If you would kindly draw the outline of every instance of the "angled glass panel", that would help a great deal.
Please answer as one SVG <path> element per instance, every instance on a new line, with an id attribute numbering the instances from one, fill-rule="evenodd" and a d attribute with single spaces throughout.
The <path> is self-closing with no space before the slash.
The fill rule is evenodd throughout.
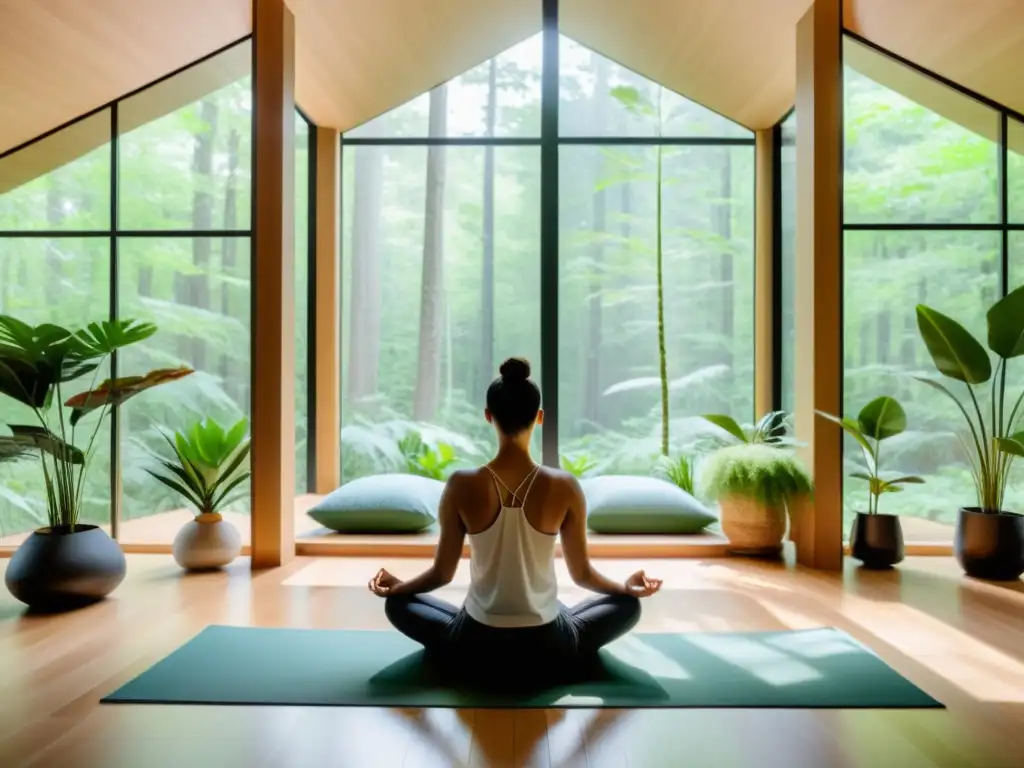
<path id="1" fill-rule="evenodd" d="M 1019 224 L 1024 224 L 1024 124 L 1012 119 L 1008 121 L 1008 135 L 1007 140 L 1008 154 L 1007 159 L 1008 167 L 1007 171 L 1008 183 L 1008 219 L 1010 223 Z"/>
<path id="2" fill-rule="evenodd" d="M 894 396 L 907 410 L 907 431 L 884 442 L 882 471 L 923 477 L 926 483 L 906 486 L 902 492 L 882 496 L 879 512 L 900 515 L 906 541 L 950 543 L 958 505 L 970 505 L 975 498 L 970 469 L 956 433 L 964 426 L 962 416 L 946 396 L 913 378 L 919 374 L 939 376 L 917 329 L 915 306 L 922 303 L 956 319 L 978 338 L 985 339 L 985 311 L 999 297 L 1001 233 L 978 231 L 847 231 L 844 240 L 844 413 L 854 417 L 864 405 L 880 395 Z M 845 437 L 844 532 L 848 536 L 854 513 L 866 511 L 868 488 L 864 481 L 849 476 L 863 466 L 857 444 Z"/>
<path id="3" fill-rule="evenodd" d="M 844 223 L 991 223 L 999 223 L 999 175 L 998 166 L 999 114 L 985 105 L 850 38 L 843 39 L 845 111 Z"/>
<path id="4" fill-rule="evenodd" d="M 345 133 L 349 138 L 500 137 L 540 137 L 540 85 L 542 54 L 542 37 L 538 34 L 432 90 Z"/>
<path id="5" fill-rule="evenodd" d="M 780 194 L 781 289 L 781 407 L 788 412 L 792 412 L 795 404 L 794 382 L 795 378 L 795 305 L 796 249 L 796 145 L 797 118 L 795 109 L 781 125 L 780 174 L 779 190 Z"/>
<path id="6" fill-rule="evenodd" d="M 108 109 L 74 123 L 58 132 L 0 159 L 0 230 L 25 231 L 77 231 L 106 230 L 110 225 L 110 190 L 111 156 L 110 145 L 111 115 Z"/>
<path id="7" fill-rule="evenodd" d="M 562 35 L 560 42 L 560 83 L 559 134 L 568 137 L 682 137 L 753 138 L 752 132 L 724 117 L 630 70 Z"/>
<path id="8" fill-rule="evenodd" d="M 121 102 L 118 109 L 119 134 L 119 230 L 248 230 L 251 205 L 251 139 L 252 131 L 251 44 L 247 41 L 188 69 Z"/>

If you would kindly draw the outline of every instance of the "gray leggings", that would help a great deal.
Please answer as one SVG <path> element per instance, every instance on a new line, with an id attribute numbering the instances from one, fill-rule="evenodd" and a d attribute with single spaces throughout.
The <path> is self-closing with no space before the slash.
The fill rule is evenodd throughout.
<path id="1" fill-rule="evenodd" d="M 542 660 L 559 665 L 596 658 L 598 649 L 630 631 L 638 622 L 641 611 L 639 598 L 626 595 L 605 596 L 583 602 L 571 608 L 563 607 L 554 621 L 539 626 L 518 628 L 497 628 L 473 620 L 464 610 L 430 595 L 401 596 L 386 598 L 385 612 L 392 625 L 400 632 L 424 646 L 428 652 L 450 660 L 473 662 L 477 656 L 491 661 L 510 662 L 517 659 L 531 665 Z"/>

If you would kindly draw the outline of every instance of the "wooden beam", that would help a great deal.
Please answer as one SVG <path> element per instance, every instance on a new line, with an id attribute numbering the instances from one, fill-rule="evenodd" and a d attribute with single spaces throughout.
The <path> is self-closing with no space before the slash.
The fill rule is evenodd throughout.
<path id="1" fill-rule="evenodd" d="M 254 45 L 254 195 L 252 279 L 252 495 L 251 516 L 252 568 L 280 567 L 294 556 L 294 408 L 295 366 L 294 343 L 294 19 L 284 0 L 253 0 Z"/>
<path id="2" fill-rule="evenodd" d="M 315 493 L 329 494 L 340 485 L 340 290 L 339 232 L 340 210 L 340 139 L 338 131 L 318 126 L 315 130 L 316 150 L 316 218 L 315 222 L 316 254 L 315 348 L 317 401 L 315 410 L 316 462 Z"/>
<path id="3" fill-rule="evenodd" d="M 773 325 L 774 307 L 777 299 L 774 295 L 774 189 L 774 146 L 772 129 L 761 129 L 755 133 L 755 286 L 754 307 L 755 361 L 754 372 L 755 382 L 754 401 L 756 418 L 760 418 L 773 409 L 773 384 L 775 377 L 775 358 Z"/>
<path id="4" fill-rule="evenodd" d="M 805 444 L 802 453 L 816 484 L 815 499 L 796 510 L 795 536 L 798 563 L 816 568 L 836 571 L 842 567 L 842 441 L 839 427 L 815 413 L 819 410 L 834 414 L 842 413 L 842 243 L 841 220 L 842 173 L 842 81 L 840 0 L 816 0 L 797 25 L 797 78 L 796 111 L 799 123 L 796 141 L 797 172 L 796 295 L 795 320 L 795 414 L 797 435 Z"/>

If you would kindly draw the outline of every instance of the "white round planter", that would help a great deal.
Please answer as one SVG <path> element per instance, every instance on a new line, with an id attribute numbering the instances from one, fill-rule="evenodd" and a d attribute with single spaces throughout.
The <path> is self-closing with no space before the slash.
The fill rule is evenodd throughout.
<path id="1" fill-rule="evenodd" d="M 217 513 L 200 514 L 183 526 L 176 536 L 172 548 L 173 556 L 179 565 L 188 570 L 204 570 L 220 568 L 232 562 L 241 552 L 241 536 L 234 526 Z"/>

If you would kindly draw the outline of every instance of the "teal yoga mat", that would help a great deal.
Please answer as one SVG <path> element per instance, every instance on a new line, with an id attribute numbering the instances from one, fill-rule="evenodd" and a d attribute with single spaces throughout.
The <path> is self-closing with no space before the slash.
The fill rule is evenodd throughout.
<path id="1" fill-rule="evenodd" d="M 516 694 L 447 686 L 435 669 L 423 663 L 420 647 L 397 632 L 325 630 L 212 626 L 102 701 L 122 703 L 148 703 L 407 707 L 594 708 L 675 708 L 679 707 L 794 708 L 930 708 L 943 706 L 908 681 L 850 636 L 831 628 L 786 632 L 687 634 L 630 634 L 602 650 L 602 667 L 586 680 Z"/>

